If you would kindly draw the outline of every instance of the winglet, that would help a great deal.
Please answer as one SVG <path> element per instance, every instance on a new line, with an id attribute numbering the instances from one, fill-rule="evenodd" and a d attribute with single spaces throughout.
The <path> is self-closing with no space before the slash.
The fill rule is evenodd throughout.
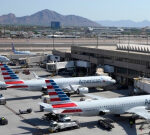
<path id="1" fill-rule="evenodd" d="M 38 79 L 42 79 L 34 72 L 32 72 L 35 78 Z"/>

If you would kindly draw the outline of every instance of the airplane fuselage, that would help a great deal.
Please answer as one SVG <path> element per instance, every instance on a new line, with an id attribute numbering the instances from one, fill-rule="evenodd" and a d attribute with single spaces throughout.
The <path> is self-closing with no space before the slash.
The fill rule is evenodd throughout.
<path id="1" fill-rule="evenodd" d="M 131 109 L 131 108 L 143 106 L 147 108 L 149 108 L 150 106 L 150 95 L 145 95 L 147 96 L 135 96 L 129 97 L 115 98 L 99 100 L 93 100 L 77 102 L 73 102 L 77 105 L 77 107 L 67 108 L 63 108 L 66 110 L 64 114 L 82 115 L 83 116 L 95 116 L 100 115 L 101 112 L 105 112 L 107 114 L 122 114 L 127 113 L 127 110 Z M 70 110 L 77 110 L 79 111 L 74 111 L 72 112 L 68 110 Z"/>
<path id="2" fill-rule="evenodd" d="M 34 53 L 29 52 L 31 51 L 15 51 L 12 53 L 20 55 L 37 55 Z"/>
<path id="3" fill-rule="evenodd" d="M 66 89 L 68 87 L 70 87 L 70 85 L 75 86 L 79 86 L 91 88 L 89 87 L 104 87 L 108 85 L 114 84 L 115 82 L 116 81 L 111 78 L 112 77 L 106 76 L 91 76 L 87 77 L 83 77 L 61 78 L 54 79 L 54 81 L 61 87 L 59 88 Z M 24 85 L 25 85 L 29 86 L 25 89 L 29 90 L 33 90 L 37 91 L 42 90 L 42 88 L 46 87 L 45 80 L 46 79 L 33 79 L 31 80 L 26 80 L 24 81 Z"/>
<path id="4" fill-rule="evenodd" d="M 30 51 L 14 51 L 14 54 L 30 54 Z"/>

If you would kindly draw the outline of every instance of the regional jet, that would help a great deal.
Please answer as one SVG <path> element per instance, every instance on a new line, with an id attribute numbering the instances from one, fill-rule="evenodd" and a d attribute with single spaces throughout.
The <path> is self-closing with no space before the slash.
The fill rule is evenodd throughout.
<path id="1" fill-rule="evenodd" d="M 88 93 L 88 88 L 93 87 L 104 87 L 109 85 L 113 85 L 116 81 L 109 76 L 90 76 L 86 77 L 81 77 L 63 78 L 58 78 L 54 79 L 59 86 L 64 90 L 65 90 L 70 93 L 73 92 L 77 93 L 83 95 L 81 94 L 85 93 L 83 94 Z M 47 88 L 45 82 L 45 78 L 39 78 L 39 77 L 35 75 L 36 77 L 35 79 L 27 80 L 22 80 L 14 73 L 12 69 L 11 69 L 5 64 L 0 64 L 0 66 L 4 80 L 7 86 L 7 88 L 18 88 L 26 90 L 36 91 L 40 91 L 48 89 Z"/>
<path id="2" fill-rule="evenodd" d="M 50 97 L 50 103 L 52 104 L 42 103 L 38 103 L 42 106 L 43 106 L 44 111 L 51 112 L 59 114 L 67 114 L 85 116 L 95 116 L 109 114 L 126 114 L 124 113 L 134 114 L 144 118 L 148 120 L 150 120 L 150 113 L 149 115 L 148 110 L 150 107 L 150 95 L 140 96 L 123 97 L 119 98 L 108 98 L 96 96 L 96 98 L 94 95 L 94 99 L 76 102 L 75 101 L 71 101 L 70 99 L 63 91 L 55 81 L 56 80 L 45 80 L 47 87 L 48 93 Z M 92 95 L 89 96 L 91 96 L 93 97 Z"/>
<path id="3" fill-rule="evenodd" d="M 31 51 L 16 51 L 16 50 L 13 43 L 12 44 L 12 51 L 14 54 L 23 55 L 37 55 L 34 53 L 29 52 Z"/>

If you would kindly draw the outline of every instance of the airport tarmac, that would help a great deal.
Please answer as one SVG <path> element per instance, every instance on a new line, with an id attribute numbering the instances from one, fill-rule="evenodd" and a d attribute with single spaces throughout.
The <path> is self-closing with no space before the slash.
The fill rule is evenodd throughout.
<path id="1" fill-rule="evenodd" d="M 32 135 L 40 135 L 49 134 L 48 129 L 49 122 L 41 120 L 41 117 L 46 113 L 44 112 L 39 112 L 39 107 L 38 103 L 42 100 L 40 98 L 41 92 L 27 91 L 18 90 L 14 89 L 10 89 L 6 90 L 0 91 L 6 98 L 7 99 L 7 103 L 5 106 L 1 105 L 0 108 L 0 117 L 4 116 L 4 117 L 8 119 L 8 125 L 2 126 L 0 126 L 0 135 L 19 135 L 23 134 L 28 135 L 34 134 Z M 148 124 L 144 125 L 144 129 L 143 130 L 139 130 L 140 124 L 146 120 L 138 120 L 136 121 L 136 125 L 131 128 L 130 127 L 128 119 L 129 115 L 124 115 L 120 117 L 112 116 L 107 116 L 115 121 L 114 126 L 116 127 L 112 129 L 112 131 L 103 130 L 97 125 L 97 121 L 102 117 L 98 116 L 90 117 L 70 116 L 74 120 L 78 120 L 80 123 L 80 129 L 70 130 L 62 132 L 57 133 L 53 133 L 55 134 L 64 135 L 62 134 L 69 135 L 121 135 L 142 135 L 147 134 L 150 130 L 148 127 L 149 126 Z M 127 95 L 129 91 L 127 90 L 104 91 L 100 90 L 92 90 L 90 91 L 94 94 L 110 98 L 111 97 L 120 97 L 125 96 Z M 19 109 L 24 110 L 28 109 L 26 108 L 32 108 L 33 110 L 32 114 L 16 115 L 19 111 Z M 26 79 L 33 78 L 33 75 L 31 74 L 28 76 L 20 73 L 19 75 L 22 79 Z M 48 74 L 50 74 L 42 69 L 38 70 L 34 71 L 39 75 Z M 81 97 L 77 95 L 73 95 L 71 98 L 72 100 L 79 101 Z M 0 77 L 0 81 L 4 81 L 1 75 Z"/>

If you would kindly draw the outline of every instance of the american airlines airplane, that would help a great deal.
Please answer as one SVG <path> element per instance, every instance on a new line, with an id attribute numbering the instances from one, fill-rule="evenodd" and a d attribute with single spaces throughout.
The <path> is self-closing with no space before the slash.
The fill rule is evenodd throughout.
<path id="1" fill-rule="evenodd" d="M 88 93 L 88 88 L 93 87 L 103 87 L 114 84 L 116 81 L 110 77 L 108 76 L 91 76 L 87 77 L 83 77 L 61 78 L 54 79 L 59 85 L 61 88 L 69 92 L 75 92 L 82 95 L 84 93 Z M 26 80 L 22 80 L 5 64 L 0 64 L 0 66 L 4 80 L 7 86 L 7 88 L 18 88 L 28 90 L 39 91 L 46 90 L 47 88 L 45 83 L 45 79 L 43 78 L 39 78 L 39 77 L 35 75 L 36 77 L 36 79 Z"/>
<path id="2" fill-rule="evenodd" d="M 23 55 L 37 55 L 34 53 L 29 52 L 31 51 L 16 51 L 16 50 L 13 43 L 12 44 L 12 51 L 14 54 Z"/>
<path id="3" fill-rule="evenodd" d="M 50 96 L 50 103 L 52 104 L 40 103 L 39 104 L 44 107 L 44 111 L 57 113 L 58 114 L 67 114 L 76 115 L 89 116 L 93 116 L 109 114 L 124 114 L 126 113 L 135 114 L 148 120 L 150 120 L 150 114 L 149 114 L 147 109 L 149 109 L 150 107 L 150 95 L 142 96 L 123 97 L 121 98 L 110 98 L 110 99 L 102 97 L 90 95 L 88 95 L 94 98 L 94 100 L 88 100 L 77 102 L 71 101 L 70 99 L 62 90 L 57 84 L 54 80 L 45 80 L 47 87 L 48 93 Z"/>

